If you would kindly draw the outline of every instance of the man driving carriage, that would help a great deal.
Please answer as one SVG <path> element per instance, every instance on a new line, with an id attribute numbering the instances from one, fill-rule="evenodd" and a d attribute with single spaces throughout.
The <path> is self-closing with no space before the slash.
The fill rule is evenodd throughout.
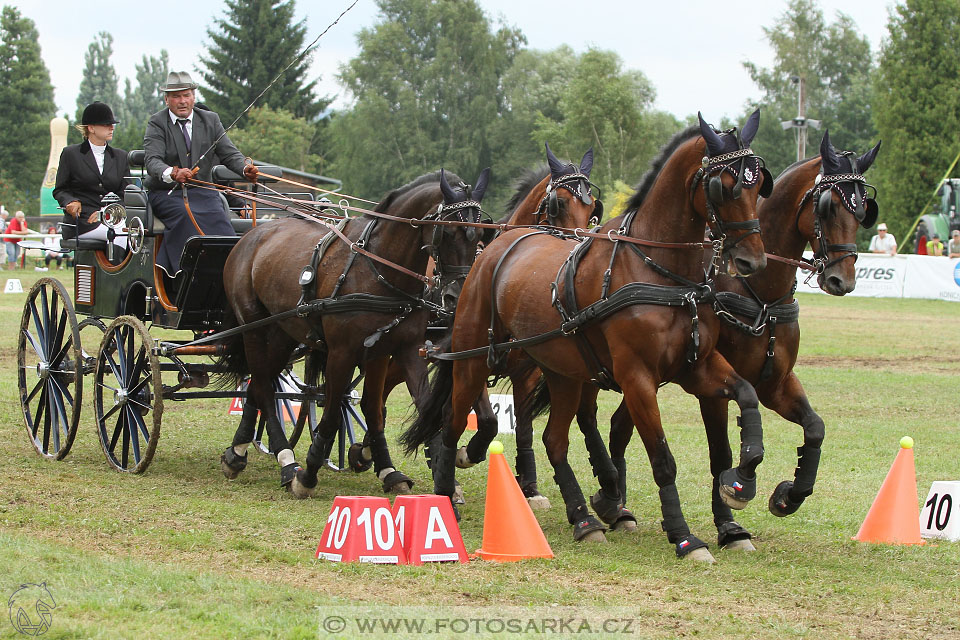
<path id="1" fill-rule="evenodd" d="M 222 164 L 251 181 L 256 181 L 257 169 L 251 164 L 245 164 L 245 158 L 225 134 L 220 118 L 214 111 L 195 109 L 197 85 L 186 72 L 170 72 L 163 90 L 166 108 L 152 115 L 148 122 L 144 138 L 144 163 L 148 176 L 145 181 L 154 215 L 167 228 L 156 254 L 156 262 L 169 276 L 176 276 L 180 270 L 180 257 L 187 240 L 196 235 L 236 235 L 218 192 L 187 184 L 190 178 L 212 183 L 212 169 L 217 164 Z"/>

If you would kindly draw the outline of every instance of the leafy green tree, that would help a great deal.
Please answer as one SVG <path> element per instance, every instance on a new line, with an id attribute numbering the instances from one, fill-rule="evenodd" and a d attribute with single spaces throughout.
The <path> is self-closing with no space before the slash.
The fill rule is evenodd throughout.
<path id="1" fill-rule="evenodd" d="M 896 6 L 888 24 L 889 37 L 881 49 L 879 67 L 875 85 L 874 120 L 883 137 L 886 153 L 880 153 L 871 177 L 879 189 L 882 220 L 888 224 L 902 246 L 913 240 L 903 236 L 910 228 L 960 149 L 956 134 L 960 127 L 960 72 L 957 65 L 960 55 L 960 4 L 953 0 L 907 0 Z"/>
<path id="2" fill-rule="evenodd" d="M 226 17 L 215 20 L 216 29 L 208 29 L 207 34 L 211 41 L 206 56 L 200 56 L 205 68 L 201 73 L 204 83 L 202 94 L 205 103 L 225 119 L 231 121 L 243 111 L 298 54 L 304 45 L 306 29 L 303 21 L 294 24 L 294 0 L 226 0 Z M 309 53 L 297 61 L 258 102 L 257 106 L 267 106 L 292 112 L 295 116 L 312 120 L 325 108 L 329 100 L 317 98 L 314 93 L 316 80 L 307 82 L 310 59 Z M 242 119 L 238 126 L 247 126 Z"/>
<path id="3" fill-rule="evenodd" d="M 798 81 L 802 79 L 807 117 L 822 121 L 820 132 L 808 128 L 807 157 L 815 155 L 823 129 L 829 129 L 832 141 L 839 148 L 862 152 L 875 143 L 877 136 L 870 117 L 872 58 L 869 43 L 857 30 L 853 20 L 839 12 L 834 23 L 827 24 L 815 0 L 791 0 L 787 9 L 773 26 L 763 29 L 774 51 L 775 61 L 772 68 L 760 68 L 748 61 L 743 65 L 764 94 L 758 105 L 750 105 L 745 114 L 760 106 L 762 115 L 760 129 L 752 148 L 765 159 L 774 176 L 796 160 L 796 129 L 783 130 L 779 124 L 798 115 Z"/>
<path id="4" fill-rule="evenodd" d="M 335 160 L 330 172 L 344 179 L 347 191 L 375 197 L 426 172 L 444 167 L 471 181 L 484 167 L 498 164 L 497 152 L 490 143 L 505 105 L 500 83 L 523 41 L 519 32 L 504 26 L 492 33 L 490 24 L 475 0 L 377 0 L 381 18 L 377 24 L 358 33 L 359 55 L 341 67 L 340 79 L 355 99 L 354 107 L 331 122 L 331 141 Z M 506 186 L 497 173 L 492 184 L 500 190 Z"/>
<path id="5" fill-rule="evenodd" d="M 137 86 L 135 88 L 129 79 L 126 79 L 124 97 L 117 111 L 117 116 L 121 121 L 115 132 L 113 144 L 123 150 L 141 149 L 147 121 L 152 114 L 163 108 L 164 104 L 160 88 L 165 83 L 169 66 L 167 50 L 161 50 L 159 57 L 143 55 L 141 63 L 135 65 Z"/>
<path id="6" fill-rule="evenodd" d="M 77 99 L 76 123 L 80 123 L 83 110 L 87 105 L 95 101 L 103 102 L 109 105 L 116 113 L 120 105 L 120 100 L 118 92 L 118 78 L 110 59 L 113 52 L 113 36 L 107 32 L 100 32 L 89 45 L 84 57 L 85 65 Z"/>
<path id="7" fill-rule="evenodd" d="M 54 94 L 48 71 L 42 60 L 37 31 L 33 21 L 20 15 L 16 7 L 4 6 L 0 15 L 0 125 L 0 165 L 3 169 L 3 178 L 13 190 L 24 194 L 25 210 L 30 216 L 39 210 L 39 191 L 48 157 L 49 121 L 55 114 Z"/>
<path id="8" fill-rule="evenodd" d="M 251 109 L 247 127 L 232 131 L 230 135 L 233 142 L 246 154 L 257 160 L 308 172 L 322 172 L 322 157 L 310 152 L 315 139 L 319 134 L 317 125 L 303 118 L 298 118 L 288 111 L 272 109 L 265 107 Z"/>
<path id="9" fill-rule="evenodd" d="M 534 135 L 540 141 L 546 141 L 559 153 L 577 159 L 591 145 L 595 151 L 594 172 L 590 175 L 593 181 L 608 190 L 615 188 L 615 182 L 635 183 L 645 171 L 648 162 L 663 142 L 679 128 L 679 124 L 671 115 L 654 113 L 651 108 L 655 95 L 655 88 L 641 71 L 622 69 L 622 62 L 614 52 L 591 49 L 578 58 L 559 101 L 560 120 L 552 120 L 542 113 L 537 119 Z"/>

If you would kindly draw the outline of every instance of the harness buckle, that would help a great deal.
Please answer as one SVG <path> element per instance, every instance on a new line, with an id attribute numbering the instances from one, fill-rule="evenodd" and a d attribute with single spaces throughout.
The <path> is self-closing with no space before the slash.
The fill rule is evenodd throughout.
<path id="1" fill-rule="evenodd" d="M 355 253 L 359 250 L 364 248 L 365 244 L 362 239 L 350 244 L 350 248 L 351 252 Z"/>

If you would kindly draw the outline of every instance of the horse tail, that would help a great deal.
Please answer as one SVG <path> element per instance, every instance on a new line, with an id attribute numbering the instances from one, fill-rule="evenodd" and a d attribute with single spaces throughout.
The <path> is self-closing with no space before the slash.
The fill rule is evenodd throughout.
<path id="1" fill-rule="evenodd" d="M 549 409 L 551 402 L 550 392 L 545 378 L 542 374 L 528 396 L 520 400 L 520 405 L 529 411 L 531 420 L 542 415 Z"/>
<path id="2" fill-rule="evenodd" d="M 247 361 L 242 332 L 222 340 L 220 344 L 223 348 L 222 354 L 215 358 L 212 372 L 214 377 L 214 384 L 217 389 L 237 389 L 244 378 L 249 375 L 250 369 Z M 240 326 L 230 305 L 226 305 L 223 326 L 224 330 Z"/>
<path id="3" fill-rule="evenodd" d="M 435 364 L 424 396 L 417 404 L 417 413 L 416 417 L 407 429 L 400 435 L 399 442 L 408 454 L 415 452 L 419 446 L 424 445 L 429 441 L 442 429 L 444 413 L 451 399 L 453 386 L 453 361 L 441 360 Z M 449 346 L 449 338 L 441 342 L 442 350 L 446 351 Z"/>

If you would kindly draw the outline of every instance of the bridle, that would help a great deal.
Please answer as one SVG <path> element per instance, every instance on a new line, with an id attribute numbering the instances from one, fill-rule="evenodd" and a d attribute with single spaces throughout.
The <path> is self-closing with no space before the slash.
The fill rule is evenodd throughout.
<path id="1" fill-rule="evenodd" d="M 817 275 L 821 274 L 828 268 L 848 258 L 858 256 L 857 245 L 853 243 L 831 244 L 825 236 L 823 220 L 831 210 L 834 191 L 838 195 L 845 208 L 866 228 L 871 227 L 877 218 L 877 209 L 875 200 L 876 188 L 866 183 L 865 178 L 857 171 L 856 160 L 852 152 L 842 152 L 841 156 L 848 161 L 851 173 L 835 174 L 825 174 L 822 168 L 815 181 L 814 186 L 805 193 L 799 204 L 795 220 L 798 233 L 800 216 L 805 205 L 810 201 L 814 201 L 814 256 L 811 263 Z M 872 198 L 866 197 L 866 188 L 872 189 L 874 194 Z M 840 253 L 835 258 L 829 258 L 829 253 Z"/>
<path id="2" fill-rule="evenodd" d="M 561 188 L 565 189 L 587 206 L 594 204 L 594 209 L 588 222 L 588 226 L 595 226 L 599 224 L 603 214 L 603 205 L 599 197 L 595 198 L 591 195 L 594 188 L 600 195 L 601 191 L 598 186 L 590 182 L 589 176 L 578 171 L 574 171 L 551 179 L 546 188 L 546 192 L 539 205 L 536 213 L 538 225 L 541 218 L 545 213 L 549 224 L 554 225 L 560 213 L 559 206 L 558 192 Z"/>
<path id="3" fill-rule="evenodd" d="M 449 265 L 444 263 L 440 255 L 440 248 L 444 237 L 456 232 L 457 227 L 452 227 L 452 232 L 448 232 L 449 227 L 434 223 L 430 242 L 423 247 L 434 261 L 434 271 L 433 284 L 441 293 L 441 304 L 449 295 L 456 299 L 459 295 L 459 291 L 473 264 L 463 265 Z M 434 213 L 424 218 L 422 222 L 456 222 L 468 224 L 476 224 L 484 222 L 484 215 L 489 223 L 493 220 L 483 212 L 480 201 L 467 199 L 453 203 L 440 203 Z M 479 240 L 480 230 L 475 227 L 465 227 L 464 231 L 469 243 Z M 471 193 L 471 185 L 461 183 L 458 187 L 465 193 Z"/>
<path id="4" fill-rule="evenodd" d="M 725 221 L 718 215 L 718 209 L 723 201 L 723 187 L 721 176 L 725 170 L 736 178 L 736 182 L 731 192 L 733 199 L 740 199 L 744 187 L 751 187 L 763 176 L 760 196 L 767 197 L 771 192 L 773 180 L 762 159 L 749 148 L 743 148 L 737 133 L 737 138 L 741 148 L 735 151 L 712 156 L 704 156 L 691 185 L 691 201 L 695 196 L 698 185 L 703 184 L 708 226 L 712 237 L 719 241 L 722 253 L 726 253 L 743 240 L 751 235 L 760 233 L 760 224 L 758 218 L 742 221 Z M 728 243 L 727 231 L 743 231 L 733 242 Z"/>

